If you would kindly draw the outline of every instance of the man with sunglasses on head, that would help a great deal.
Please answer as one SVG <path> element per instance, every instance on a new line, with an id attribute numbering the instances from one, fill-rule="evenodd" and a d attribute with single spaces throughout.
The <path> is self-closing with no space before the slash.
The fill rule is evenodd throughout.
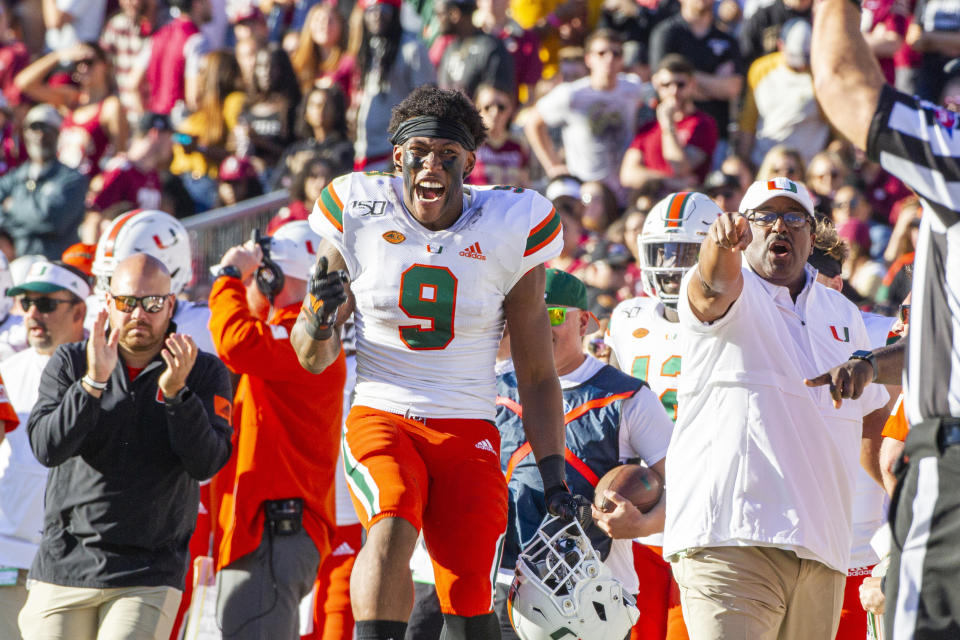
<path id="1" fill-rule="evenodd" d="M 305 220 L 284 224 L 272 237 L 230 248 L 220 260 L 209 299 L 211 314 L 210 326 L 217 352 L 229 369 L 241 376 L 236 391 L 236 460 L 216 480 L 230 489 L 217 506 L 224 531 L 216 562 L 219 597 L 216 615 L 224 640 L 272 638 L 292 640 L 299 636 L 299 603 L 313 588 L 320 562 L 329 555 L 337 524 L 334 501 L 346 364 L 342 351 L 333 364 L 317 374 L 306 373 L 300 366 L 290 340 L 321 240 Z M 261 317 L 258 300 L 266 300 L 266 317 Z"/>
<path id="2" fill-rule="evenodd" d="M 850 350 L 870 348 L 867 332 L 858 309 L 839 293 L 816 282 L 816 270 L 806 264 L 815 244 L 813 203 L 805 187 L 782 176 L 750 185 L 736 213 L 724 213 L 710 226 L 700 251 L 698 265 L 683 277 L 677 307 L 680 323 L 680 350 L 684 365 L 678 388 L 679 413 L 667 457 L 667 472 L 671 479 L 664 537 L 664 556 L 672 562 L 691 639 L 730 637 L 795 640 L 831 640 L 837 630 L 852 542 L 852 502 L 859 461 L 880 482 L 873 441 L 878 440 L 886 415 L 887 392 L 879 385 L 837 411 L 827 390 L 806 388 L 803 379 L 819 372 L 824 364 L 848 357 Z"/>
<path id="3" fill-rule="evenodd" d="M 22 311 L 29 347 L 0 362 L 0 378 L 9 380 L 4 389 L 22 425 L 7 434 L 0 448 L 0 568 L 0 576 L 7 576 L 0 588 L 0 637 L 17 640 L 21 637 L 16 620 L 27 596 L 25 585 L 28 570 L 38 547 L 43 526 L 44 498 L 47 470 L 38 463 L 30 448 L 26 426 L 30 412 L 37 400 L 42 371 L 58 345 L 83 340 L 84 299 L 91 289 L 82 272 L 61 262 L 42 262 L 34 263 L 21 284 L 8 290 Z"/>
<path id="4" fill-rule="evenodd" d="M 101 310 L 87 341 L 62 345 L 55 350 L 40 376 L 39 396 L 26 429 L 37 461 L 50 469 L 46 490 L 43 535 L 29 574 L 30 588 L 18 622 L 24 639 L 92 640 L 105 637 L 156 639 L 168 638 L 184 586 L 188 544 L 198 515 L 199 483 L 215 474 L 230 458 L 230 388 L 227 370 L 215 356 L 198 351 L 190 337 L 175 332 L 170 276 L 162 262 L 142 253 L 120 261 L 111 280 L 106 309 Z"/>

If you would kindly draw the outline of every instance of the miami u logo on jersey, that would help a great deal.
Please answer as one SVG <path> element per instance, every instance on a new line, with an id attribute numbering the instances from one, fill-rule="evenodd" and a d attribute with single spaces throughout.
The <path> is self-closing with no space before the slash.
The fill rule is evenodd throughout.
<path id="1" fill-rule="evenodd" d="M 834 338 L 838 341 L 845 342 L 849 342 L 850 340 L 848 327 L 843 327 L 843 337 L 841 338 L 839 334 L 836 326 L 831 325 L 830 329 Z"/>

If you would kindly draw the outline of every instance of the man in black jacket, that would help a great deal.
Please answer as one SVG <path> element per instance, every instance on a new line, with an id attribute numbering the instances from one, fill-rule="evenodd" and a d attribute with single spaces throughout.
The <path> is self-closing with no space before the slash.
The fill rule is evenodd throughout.
<path id="1" fill-rule="evenodd" d="M 189 337 L 175 332 L 169 273 L 159 260 L 139 253 L 120 262 L 111 280 L 107 308 L 100 312 L 87 342 L 59 346 L 42 374 L 39 396 L 27 426 L 31 447 L 40 462 L 51 469 L 46 489 L 43 538 L 31 569 L 28 599 L 18 619 L 24 639 L 94 640 L 98 636 L 151 639 L 168 637 L 184 585 L 188 544 L 198 512 L 198 481 L 213 477 L 230 456 L 230 389 L 227 370 L 214 356 L 199 351 Z"/>

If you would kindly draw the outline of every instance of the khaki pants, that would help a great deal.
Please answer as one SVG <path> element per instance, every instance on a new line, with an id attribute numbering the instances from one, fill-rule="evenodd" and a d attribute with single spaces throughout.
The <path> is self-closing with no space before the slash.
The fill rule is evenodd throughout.
<path id="1" fill-rule="evenodd" d="M 178 608 L 182 592 L 170 587 L 139 587 L 100 589 L 61 586 L 37 581 L 29 581 L 27 601 L 19 616 L 20 631 L 25 640 L 165 640 L 169 637 Z"/>
<path id="2" fill-rule="evenodd" d="M 20 640 L 21 636 L 17 623 L 18 616 L 27 598 L 27 592 L 25 586 L 26 578 L 28 571 L 20 568 L 16 585 L 0 586 L 0 638 L 7 640 Z"/>
<path id="3" fill-rule="evenodd" d="M 692 640 L 832 640 L 838 626 L 844 593 L 845 575 L 813 560 L 799 559 L 795 553 L 771 547 L 711 547 L 696 550 L 672 563 L 675 578 L 679 586 L 684 619 Z"/>

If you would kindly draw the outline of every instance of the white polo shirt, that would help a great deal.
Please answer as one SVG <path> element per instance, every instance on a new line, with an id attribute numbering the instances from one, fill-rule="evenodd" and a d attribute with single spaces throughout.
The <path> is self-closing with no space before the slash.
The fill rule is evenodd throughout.
<path id="1" fill-rule="evenodd" d="M 752 272 L 745 262 L 743 291 L 724 317 L 712 323 L 702 323 L 692 314 L 686 294 L 678 299 L 683 369 L 678 388 L 679 412 L 667 457 L 668 496 L 663 557 L 669 558 L 689 549 L 712 546 L 771 546 L 795 551 L 800 558 L 817 560 L 838 571 L 847 572 L 852 540 L 852 501 L 859 460 L 863 416 L 883 406 L 889 397 L 882 385 L 869 385 L 859 400 L 844 400 L 840 409 L 834 409 L 827 386 L 808 388 L 803 382 L 847 360 L 852 351 L 871 347 L 859 310 L 841 294 L 815 282 L 816 271 L 807 265 L 807 283 L 794 304 L 787 288 L 770 284 Z M 693 270 L 684 277 L 681 292 L 687 290 Z"/>

